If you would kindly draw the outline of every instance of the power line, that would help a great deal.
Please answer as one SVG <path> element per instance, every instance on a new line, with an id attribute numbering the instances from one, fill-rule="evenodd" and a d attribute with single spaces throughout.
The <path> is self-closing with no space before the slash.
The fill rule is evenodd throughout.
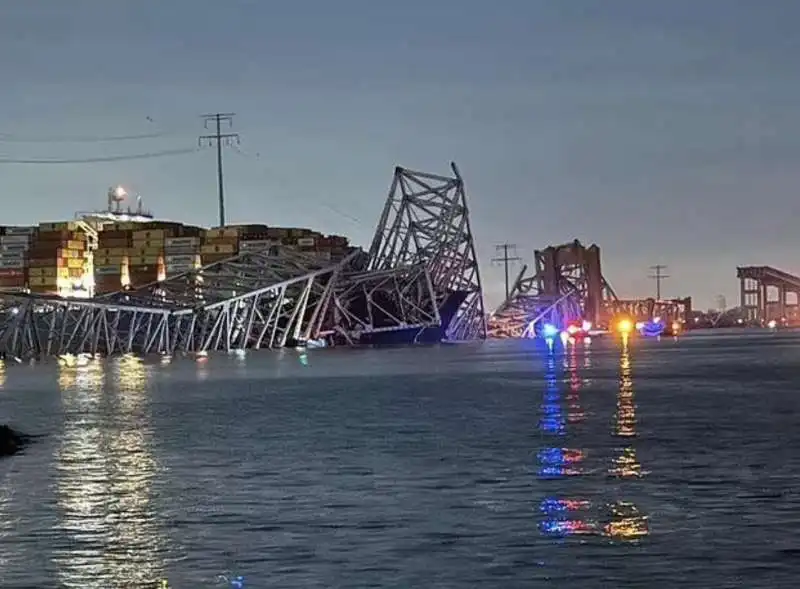
<path id="1" fill-rule="evenodd" d="M 496 252 L 502 252 L 502 257 L 497 257 L 490 260 L 494 263 L 503 263 L 505 276 L 505 300 L 508 300 L 510 294 L 509 285 L 509 264 L 520 260 L 520 258 L 516 256 L 516 244 L 503 243 L 505 244 L 496 245 Z M 509 250 L 513 250 L 514 256 L 509 256 Z"/>
<path id="2" fill-rule="evenodd" d="M 659 301 L 661 300 L 661 285 L 663 280 L 671 276 L 662 273 L 662 271 L 667 269 L 666 265 L 657 264 L 659 265 L 650 266 L 650 270 L 654 271 L 654 274 L 649 275 L 648 278 L 656 280 L 656 300 Z"/>
<path id="3" fill-rule="evenodd" d="M 50 165 L 59 164 L 85 164 L 146 159 L 183 155 L 197 152 L 197 148 L 183 148 L 181 149 L 176 149 L 125 155 L 117 155 L 88 158 L 60 159 L 32 159 L 0 158 L 0 164 L 16 164 L 29 165 L 46 164 Z"/>
<path id="4" fill-rule="evenodd" d="M 50 136 L 28 137 L 4 133 L 0 133 L 0 142 L 12 143 L 88 143 L 117 142 L 159 138 L 168 137 L 170 133 L 163 132 L 142 134 L 107 136 Z"/>
<path id="5" fill-rule="evenodd" d="M 238 133 L 222 133 L 221 130 L 222 123 L 227 123 L 230 128 L 235 114 L 233 113 L 216 113 L 210 114 L 202 115 L 206 129 L 208 129 L 210 123 L 214 123 L 215 134 L 209 135 L 201 135 L 198 139 L 198 144 L 202 147 L 203 145 L 216 146 L 217 158 L 218 193 L 219 205 L 219 215 L 220 227 L 225 227 L 224 185 L 223 178 L 222 147 L 240 143 Z"/>
<path id="6" fill-rule="evenodd" d="M 187 134 L 189 129 L 185 127 L 179 131 L 177 128 L 170 130 L 161 130 L 135 134 L 109 135 L 59 135 L 45 136 L 39 135 L 30 136 L 13 133 L 8 133 L 0 132 L 0 142 L 9 143 L 90 143 L 119 142 L 161 138 Z M 156 124 L 153 118 L 149 116 L 145 118 L 149 126 L 153 128 Z"/>

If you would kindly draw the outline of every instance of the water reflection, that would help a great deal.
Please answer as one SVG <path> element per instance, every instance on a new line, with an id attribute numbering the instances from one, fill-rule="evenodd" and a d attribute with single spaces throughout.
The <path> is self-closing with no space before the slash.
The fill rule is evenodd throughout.
<path id="1" fill-rule="evenodd" d="M 584 466 L 587 454 L 584 450 L 565 448 L 563 443 L 546 445 L 537 452 L 539 478 L 558 486 L 559 494 L 545 497 L 539 504 L 541 533 L 547 537 L 592 536 L 609 538 L 616 541 L 635 541 L 648 533 L 647 517 L 631 502 L 622 498 L 629 490 L 624 486 L 617 487 L 618 481 L 646 475 L 639 462 L 632 442 L 636 436 L 636 413 L 629 341 L 623 339 L 620 363 L 620 385 L 617 391 L 613 435 L 626 443 L 616 450 L 609 469 L 610 479 L 601 472 L 587 470 Z M 563 352 L 549 348 L 545 366 L 545 390 L 540 410 L 539 429 L 543 439 L 561 440 L 575 437 L 587 417 L 581 402 L 581 390 L 590 381 L 582 379 L 580 372 L 588 363 L 579 361 L 579 353 L 589 354 L 589 348 L 571 342 L 563 350 L 564 355 L 560 363 L 556 362 L 556 355 Z M 565 496 L 567 477 L 589 477 L 597 479 L 597 501 Z M 564 374 L 560 378 L 556 372 L 557 365 L 563 366 Z M 567 391 L 562 401 L 562 385 Z M 562 415 L 565 404 L 567 413 L 566 418 Z M 609 494 L 604 500 L 599 497 Z"/>
<path id="2" fill-rule="evenodd" d="M 580 405 L 579 393 L 581 381 L 578 371 L 574 342 L 568 342 L 562 366 L 566 373 L 561 379 L 556 372 L 556 352 L 552 346 L 548 348 L 545 367 L 545 389 L 540 411 L 539 429 L 544 439 L 564 437 L 567 433 L 567 426 L 583 421 L 584 415 Z M 595 525 L 585 519 L 591 508 L 590 502 L 580 499 L 557 497 L 546 497 L 540 502 L 539 510 L 542 517 L 539 524 L 539 529 L 543 535 L 561 537 L 594 533 Z M 537 454 L 539 479 L 554 480 L 585 474 L 582 465 L 586 454 L 580 449 L 565 448 L 562 444 L 544 446 Z M 564 418 L 561 395 L 561 381 L 566 381 L 569 385 L 569 391 L 567 395 L 567 418 Z"/>
<path id="3" fill-rule="evenodd" d="M 620 361 L 620 384 L 617 396 L 617 401 L 613 432 L 615 436 L 628 443 L 618 449 L 609 470 L 611 476 L 623 479 L 638 478 L 646 474 L 638 460 L 632 441 L 636 436 L 636 412 L 631 364 L 631 356 L 630 343 L 628 337 L 623 337 Z M 604 534 L 616 540 L 635 540 L 649 533 L 647 518 L 634 504 L 627 501 L 617 500 L 609 508 L 610 521 L 604 527 Z"/>
<path id="4" fill-rule="evenodd" d="M 134 587 L 152 585 L 162 576 L 159 554 L 164 548 L 150 503 L 151 483 L 157 472 L 149 444 L 151 433 L 147 413 L 148 370 L 138 358 L 128 356 L 112 361 L 92 360 L 85 365 L 61 365 L 59 377 L 65 416 L 65 430 L 57 456 L 57 499 L 61 517 L 60 528 L 68 537 L 67 547 L 54 556 L 61 585 L 71 588 L 104 589 L 110 586 Z"/>

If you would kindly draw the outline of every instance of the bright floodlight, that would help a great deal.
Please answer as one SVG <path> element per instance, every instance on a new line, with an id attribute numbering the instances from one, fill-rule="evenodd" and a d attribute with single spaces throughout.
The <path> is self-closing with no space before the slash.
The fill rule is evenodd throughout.
<path id="1" fill-rule="evenodd" d="M 633 329 L 633 324 L 631 320 L 627 319 L 622 319 L 617 323 L 617 328 L 620 333 L 626 334 L 630 333 Z"/>

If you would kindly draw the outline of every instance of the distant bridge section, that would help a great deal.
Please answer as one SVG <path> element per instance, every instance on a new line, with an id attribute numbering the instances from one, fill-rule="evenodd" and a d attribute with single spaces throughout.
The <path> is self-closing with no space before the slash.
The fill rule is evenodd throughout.
<path id="1" fill-rule="evenodd" d="M 800 277 L 788 273 L 770 266 L 747 266 L 737 268 L 737 277 L 740 281 L 740 304 L 743 314 L 743 321 L 750 323 L 765 323 L 773 320 L 783 323 L 800 323 L 800 313 L 798 313 L 798 301 L 800 301 Z"/>

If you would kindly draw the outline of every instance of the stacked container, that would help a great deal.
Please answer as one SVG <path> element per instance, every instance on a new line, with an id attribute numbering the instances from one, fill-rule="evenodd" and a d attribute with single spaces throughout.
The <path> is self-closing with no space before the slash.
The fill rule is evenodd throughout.
<path id="1" fill-rule="evenodd" d="M 201 260 L 203 266 L 236 256 L 239 250 L 239 239 L 242 228 L 233 226 L 233 227 L 214 228 L 203 231 L 203 239 L 201 247 Z"/>
<path id="2" fill-rule="evenodd" d="M 269 237 L 269 228 L 264 225 L 246 225 L 241 227 L 239 241 L 239 249 L 241 253 L 267 250 L 270 246 L 282 244 L 280 240 Z"/>
<path id="3" fill-rule="evenodd" d="M 82 283 L 85 270 L 87 249 L 86 236 L 83 232 L 66 229 L 61 230 L 39 231 L 34 240 L 28 253 L 28 286 L 32 293 L 57 295 L 73 289 L 73 285 Z"/>
<path id="4" fill-rule="evenodd" d="M 175 227 L 166 225 L 161 226 L 156 223 L 149 223 L 141 229 L 133 231 L 131 247 L 129 251 L 129 270 L 131 287 L 134 288 L 163 279 L 165 275 L 164 264 L 164 257 L 165 239 L 174 237 L 177 232 Z"/>
<path id="5" fill-rule="evenodd" d="M 346 255 L 350 253 L 353 249 L 350 245 L 347 237 L 335 235 L 329 235 L 318 240 L 317 245 L 318 252 L 323 255 L 328 259 L 335 262 L 341 261 Z"/>
<path id="6" fill-rule="evenodd" d="M 129 283 L 128 264 L 128 253 L 132 243 L 132 230 L 118 227 L 118 223 L 98 233 L 98 248 L 94 254 L 94 272 L 95 294 L 100 295 L 118 291 Z"/>
<path id="7" fill-rule="evenodd" d="M 201 263 L 200 249 L 201 239 L 198 235 L 189 235 L 189 233 L 200 233 L 196 232 L 184 231 L 182 237 L 169 237 L 165 239 L 164 253 L 165 269 L 167 276 L 172 276 L 185 273 L 200 267 Z"/>
<path id="8" fill-rule="evenodd" d="M 8 227 L 0 229 L 0 291 L 15 291 L 25 289 L 27 282 L 27 253 L 30 247 L 31 241 L 36 231 L 36 227 Z"/>

